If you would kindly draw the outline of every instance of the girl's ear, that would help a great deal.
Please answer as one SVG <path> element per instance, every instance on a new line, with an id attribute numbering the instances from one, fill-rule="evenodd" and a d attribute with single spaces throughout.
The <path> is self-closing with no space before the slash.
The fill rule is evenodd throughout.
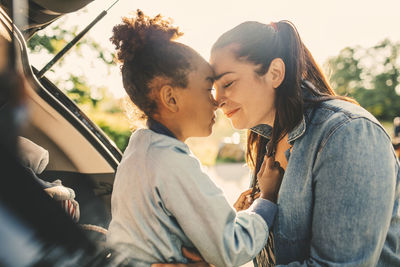
<path id="1" fill-rule="evenodd" d="M 166 85 L 162 86 L 159 92 L 160 102 L 161 105 L 168 110 L 174 113 L 179 111 L 178 100 L 178 96 L 176 93 L 176 92 L 175 88 L 169 85 Z"/>
<path id="2" fill-rule="evenodd" d="M 279 87 L 284 79 L 285 75 L 285 64 L 281 58 L 276 58 L 272 60 L 268 71 L 270 73 L 270 77 L 272 84 L 273 88 L 275 88 Z"/>

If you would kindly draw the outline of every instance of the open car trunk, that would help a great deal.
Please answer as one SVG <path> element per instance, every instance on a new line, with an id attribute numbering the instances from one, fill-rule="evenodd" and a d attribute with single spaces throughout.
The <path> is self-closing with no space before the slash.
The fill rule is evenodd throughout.
<path id="1" fill-rule="evenodd" d="M 64 93 L 45 77 L 37 79 L 36 75 L 37 71 L 30 66 L 25 40 L 42 28 L 48 25 L 62 15 L 77 10 L 93 0 L 29 0 L 29 10 L 19 10 L 18 16 L 25 16 L 27 24 L 17 25 L 18 29 L 13 33 L 17 44 L 16 64 L 23 74 L 27 81 L 26 98 L 29 110 L 29 117 L 27 125 L 21 130 L 19 134 L 47 150 L 49 154 L 49 162 L 44 172 L 38 176 L 44 180 L 51 181 L 57 179 L 61 180 L 62 184 L 73 189 L 76 194 L 76 199 L 80 206 L 81 214 L 79 223 L 96 225 L 107 228 L 111 218 L 110 207 L 110 200 L 115 172 L 122 155 L 112 142 Z M 11 21 L 9 15 L 10 0 L 0 0 L 0 34 L 7 42 L 11 42 L 12 38 Z"/>
<path id="2" fill-rule="evenodd" d="M 66 1 L 62 0 L 27 0 L 28 6 L 18 10 L 15 15 L 20 18 L 16 24 L 25 37 L 27 39 L 39 30 L 45 27 L 51 23 L 64 14 L 76 11 L 80 9 L 88 4 L 94 0 L 70 0 Z M 12 0 L 0 0 L 0 5 L 10 16 L 10 7 Z"/>

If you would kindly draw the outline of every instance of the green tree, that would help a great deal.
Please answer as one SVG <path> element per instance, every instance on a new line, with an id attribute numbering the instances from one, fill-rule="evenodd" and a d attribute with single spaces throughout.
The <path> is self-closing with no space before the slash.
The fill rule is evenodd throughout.
<path id="1" fill-rule="evenodd" d="M 396 116 L 400 116 L 400 77 L 399 73 L 400 67 L 400 43 L 391 42 L 388 38 L 374 46 L 369 48 L 363 48 L 359 46 L 345 48 L 336 56 L 329 59 L 325 66 L 330 74 L 330 81 L 335 91 L 341 95 L 346 95 L 354 98 L 365 108 L 380 120 L 390 121 Z"/>

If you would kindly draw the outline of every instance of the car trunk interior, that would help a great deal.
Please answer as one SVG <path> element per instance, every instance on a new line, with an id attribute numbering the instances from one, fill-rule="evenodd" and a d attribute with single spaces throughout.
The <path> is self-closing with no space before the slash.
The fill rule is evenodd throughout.
<path id="1" fill-rule="evenodd" d="M 19 134 L 47 150 L 49 154 L 49 162 L 44 172 L 38 176 L 44 180 L 49 181 L 60 179 L 64 185 L 73 189 L 80 207 L 81 215 L 79 223 L 98 225 L 107 228 L 111 218 L 110 209 L 110 201 L 115 171 L 121 157 L 121 154 L 98 127 L 93 124 L 57 87 L 44 77 L 39 81 L 34 74 L 35 70 L 30 66 L 25 40 L 39 29 L 45 26 L 64 13 L 74 11 L 92 1 L 47 1 L 34 0 L 34 4 L 38 6 L 37 12 L 32 11 L 28 14 L 42 12 L 55 15 L 41 21 L 33 16 L 29 21 L 38 21 L 30 25 L 24 26 L 20 25 L 24 33 L 14 32 L 19 47 L 16 60 L 18 68 L 22 71 L 26 80 L 26 100 L 29 118 Z M 11 41 L 10 19 L 5 12 L 8 1 L 0 0 L 0 33 L 6 40 Z M 44 8 L 50 6 L 53 10 Z"/>

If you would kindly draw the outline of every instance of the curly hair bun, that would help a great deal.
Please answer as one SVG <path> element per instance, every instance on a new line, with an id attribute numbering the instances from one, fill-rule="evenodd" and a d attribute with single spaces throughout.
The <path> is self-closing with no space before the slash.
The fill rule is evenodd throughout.
<path id="1" fill-rule="evenodd" d="M 122 23 L 113 27 L 113 36 L 109 39 L 116 47 L 118 60 L 123 63 L 134 59 L 136 54 L 140 53 L 141 50 L 155 45 L 157 46 L 169 43 L 174 40 L 183 35 L 183 33 L 179 32 L 178 27 L 173 27 L 171 24 L 171 20 L 164 20 L 160 14 L 152 18 L 145 15 L 139 8 L 136 13 L 136 18 L 123 17 Z"/>

